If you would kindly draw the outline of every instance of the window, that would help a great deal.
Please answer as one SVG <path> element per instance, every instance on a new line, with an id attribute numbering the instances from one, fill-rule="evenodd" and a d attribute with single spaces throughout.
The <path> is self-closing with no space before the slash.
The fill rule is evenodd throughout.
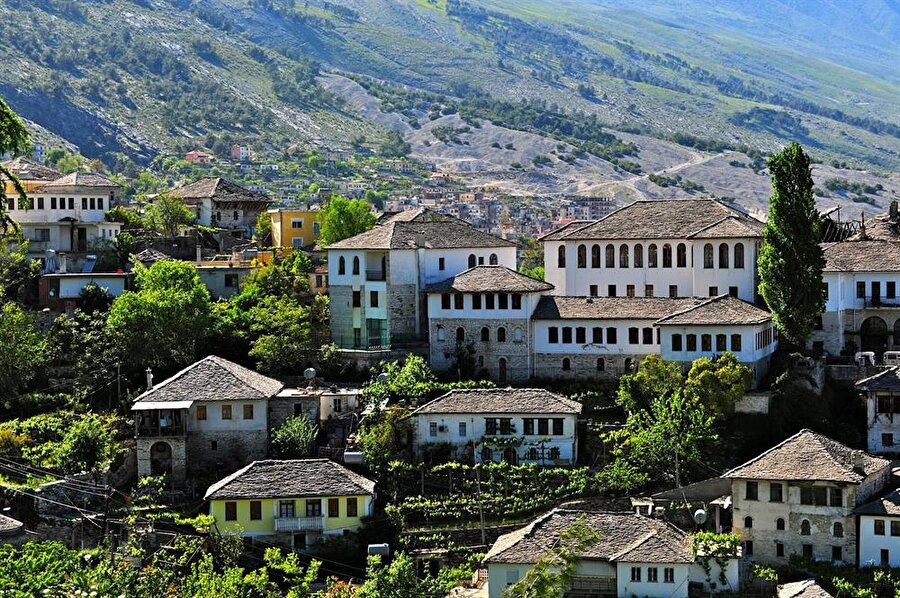
<path id="1" fill-rule="evenodd" d="M 510 569 L 506 571 L 506 585 L 509 586 L 516 584 L 519 580 L 519 571 L 516 569 Z"/>
<path id="2" fill-rule="evenodd" d="M 617 293 L 616 285 L 608 285 L 608 291 L 607 296 L 612 297 L 616 297 Z"/>
<path id="3" fill-rule="evenodd" d="M 714 297 L 718 296 L 718 287 L 716 286 L 710 286 L 708 289 L 708 296 L 710 297 Z"/>
<path id="4" fill-rule="evenodd" d="M 752 517 L 749 517 L 749 516 L 744 518 L 744 527 L 748 529 L 752 528 L 753 526 L 753 521 Z"/>
<path id="5" fill-rule="evenodd" d="M 781 542 L 777 542 L 775 543 L 776 551 L 776 556 L 779 557 L 783 557 L 784 555 L 784 544 Z"/>
<path id="6" fill-rule="evenodd" d="M 564 420 L 561 418 L 552 418 L 552 435 L 557 436 L 562 436 L 564 433 Z"/>
<path id="7" fill-rule="evenodd" d="M 535 421 L 537 421 L 537 433 L 542 436 L 547 436 L 549 433 L 549 424 L 547 418 L 539 418 Z"/>
<path id="8" fill-rule="evenodd" d="M 686 245 L 683 243 L 679 243 L 677 247 L 676 252 L 677 267 L 682 268 L 687 267 L 686 261 Z"/>
<path id="9" fill-rule="evenodd" d="M 607 344 L 617 344 L 617 329 L 614 327 L 607 327 L 606 332 Z"/>
<path id="10" fill-rule="evenodd" d="M 485 431 L 486 435 L 493 435 L 497 434 L 498 424 L 498 420 L 494 418 L 485 418 Z"/>
<path id="11" fill-rule="evenodd" d="M 563 269 L 566 265 L 566 258 L 565 247 L 566 246 L 562 245 L 558 247 L 557 253 L 557 257 L 558 267 Z"/>
<path id="12" fill-rule="evenodd" d="M 70 210 L 74 210 L 74 198 L 70 198 L 72 197 L 68 198 L 68 209 Z"/>
<path id="13" fill-rule="evenodd" d="M 745 489 L 745 499 L 754 501 L 758 500 L 758 483 L 755 481 L 747 481 Z"/>
<path id="14" fill-rule="evenodd" d="M 237 503 L 233 501 L 227 501 L 225 504 L 225 521 L 237 521 Z"/>
<path id="15" fill-rule="evenodd" d="M 575 332 L 575 342 L 579 344 L 586 344 L 586 327 L 576 327 Z"/>
<path id="16" fill-rule="evenodd" d="M 702 334 L 701 337 L 701 350 L 708 352 L 712 350 L 712 336 L 709 334 Z"/>
<path id="17" fill-rule="evenodd" d="M 605 248 L 605 268 L 615 268 L 615 247 L 611 244 L 607 244 Z"/>
<path id="18" fill-rule="evenodd" d="M 448 293 L 443 293 L 441 296 L 441 308 L 447 310 L 451 309 L 451 295 Z"/>
<path id="19" fill-rule="evenodd" d="M 896 281 L 886 281 L 886 298 L 896 298 Z"/>
<path id="20" fill-rule="evenodd" d="M 291 222 L 291 228 L 295 230 L 300 229 L 302 229 L 304 223 L 303 219 L 292 219 Z"/>
<path id="21" fill-rule="evenodd" d="M 670 567 L 666 567 L 664 570 L 664 583 L 674 583 L 674 568 Z"/>
<path id="22" fill-rule="evenodd" d="M 445 259 L 444 257 L 440 257 L 438 261 L 438 266 L 440 271 L 446 270 L 445 269 Z"/>
<path id="23" fill-rule="evenodd" d="M 346 497 L 346 511 L 347 517 L 358 517 L 358 497 Z"/>
<path id="24" fill-rule="evenodd" d="M 744 269 L 744 244 L 739 242 L 735 244 L 734 251 L 734 269 Z"/>
<path id="25" fill-rule="evenodd" d="M 353 259 L 352 270 L 352 274 L 355 275 L 359 275 L 360 273 L 360 261 L 358 256 L 354 256 Z"/>
<path id="26" fill-rule="evenodd" d="M 51 209 L 54 209 L 54 211 L 57 207 L 57 199 L 54 197 L 49 198 L 51 199 L 50 203 Z"/>
<path id="27" fill-rule="evenodd" d="M 737 298 L 739 294 L 739 288 L 736 286 L 729 286 L 728 293 L 728 295 L 732 297 Z"/>
<path id="28" fill-rule="evenodd" d="M 50 228 L 36 228 L 34 232 L 36 241 L 41 241 L 46 242 L 50 241 Z"/>
<path id="29" fill-rule="evenodd" d="M 635 289 L 635 285 L 631 284 L 627 284 L 629 285 L 626 285 L 626 296 L 630 298 L 631 298 L 635 297 L 636 293 Z"/>
<path id="30" fill-rule="evenodd" d="M 504 310 L 509 308 L 509 296 L 505 293 L 498 293 L 498 309 Z"/>
<path id="31" fill-rule="evenodd" d="M 641 567 L 631 567 L 631 582 L 641 582 Z"/>
<path id="32" fill-rule="evenodd" d="M 801 521 L 800 532 L 801 535 L 807 535 L 807 536 L 811 534 L 811 525 L 809 521 L 805 519 Z"/>
<path id="33" fill-rule="evenodd" d="M 730 249 L 728 243 L 721 243 L 719 246 L 719 269 L 725 269 L 729 268 L 730 256 Z"/>
<path id="34" fill-rule="evenodd" d="M 232 420 L 232 405 L 221 405 L 221 420 Z"/>
<path id="35" fill-rule="evenodd" d="M 880 561 L 882 562 L 879 564 L 883 567 L 890 567 L 890 555 L 888 549 L 880 549 Z"/>
<path id="36" fill-rule="evenodd" d="M 679 352 L 683 350 L 682 343 L 682 334 L 673 334 L 671 341 L 671 350 L 674 351 L 679 351 Z"/>
<path id="37" fill-rule="evenodd" d="M 559 331 L 558 327 L 552 326 L 554 327 L 549 327 L 548 332 L 548 343 L 553 344 L 557 344 L 559 341 Z"/>
<path id="38" fill-rule="evenodd" d="M 857 298 L 865 298 L 866 287 L 865 286 L 865 282 L 860 281 L 856 283 L 856 294 Z"/>
<path id="39" fill-rule="evenodd" d="M 322 508 L 321 499 L 306 499 L 306 517 L 320 517 L 322 514 Z"/>
<path id="40" fill-rule="evenodd" d="M 571 369 L 571 362 L 569 358 L 564 358 L 562 362 L 562 370 L 565 371 L 570 371 Z"/>
<path id="41" fill-rule="evenodd" d="M 528 435 L 534 435 L 534 426 L 535 418 L 523 418 L 523 434 Z"/>
<path id="42" fill-rule="evenodd" d="M 895 520 L 891 520 L 890 525 L 890 535 L 895 537 L 900 536 L 900 521 Z"/>
<path id="43" fill-rule="evenodd" d="M 783 531 L 785 530 L 785 520 L 782 518 L 777 518 L 776 521 L 776 530 Z"/>
<path id="44" fill-rule="evenodd" d="M 603 331 L 602 327 L 592 327 L 592 342 L 595 344 L 603 344 Z"/>
<path id="45" fill-rule="evenodd" d="M 639 328 L 635 327 L 629 327 L 629 344 L 639 344 L 640 333 Z"/>
<path id="46" fill-rule="evenodd" d="M 596 362 L 596 367 L 597 371 L 605 371 L 605 362 L 604 358 L 598 358 Z"/>
<path id="47" fill-rule="evenodd" d="M 480 310 L 482 306 L 482 297 L 480 293 L 476 293 L 471 296 L 472 298 L 472 310 Z"/>
<path id="48" fill-rule="evenodd" d="M 650 284 L 646 284 L 648 285 L 645 285 L 644 294 L 645 297 L 653 297 L 654 295 L 654 286 Z"/>
<path id="49" fill-rule="evenodd" d="M 489 328 L 485 327 L 482 327 L 480 333 L 481 341 L 484 342 L 489 342 L 490 340 L 490 333 Z"/>
<path id="50" fill-rule="evenodd" d="M 489 265 L 498 265 L 498 258 L 497 254 L 493 253 L 489 255 Z"/>
<path id="51" fill-rule="evenodd" d="M 601 250 L 599 245 L 595 244 L 591 246 L 591 268 L 601 268 Z"/>
<path id="52" fill-rule="evenodd" d="M 478 265 L 483 265 L 484 263 L 484 258 L 483 256 L 479 256 L 478 259 Z"/>
<path id="53" fill-rule="evenodd" d="M 754 548 L 753 541 L 745 541 L 744 544 L 744 555 L 747 556 L 752 556 L 754 552 Z"/>
<path id="54" fill-rule="evenodd" d="M 243 420 L 250 420 L 254 419 L 254 405 L 250 404 L 243 404 Z"/>
<path id="55" fill-rule="evenodd" d="M 633 265 L 636 268 L 643 268 L 643 246 L 639 244 L 634 246 Z"/>
<path id="56" fill-rule="evenodd" d="M 664 244 L 662 250 L 662 259 L 664 268 L 672 268 L 672 249 L 670 244 Z"/>
<path id="57" fill-rule="evenodd" d="M 516 310 L 520 310 L 522 307 L 522 295 L 515 292 L 512 296 L 512 309 Z"/>
<path id="58" fill-rule="evenodd" d="M 885 521 L 880 519 L 874 519 L 874 526 L 873 531 L 874 535 L 878 535 L 883 536 L 885 535 Z"/>
<path id="59" fill-rule="evenodd" d="M 782 483 L 776 483 L 774 482 L 769 484 L 770 495 L 769 500 L 771 502 L 783 502 L 783 487 Z"/>
<path id="60" fill-rule="evenodd" d="M 500 418 L 499 422 L 500 424 L 500 435 L 508 435 L 513 432 L 510 418 Z"/>
<path id="61" fill-rule="evenodd" d="M 654 583 L 658 583 L 658 568 L 654 567 L 648 567 L 647 572 L 647 582 Z"/>
<path id="62" fill-rule="evenodd" d="M 352 308 L 361 308 L 361 291 L 355 290 L 357 291 L 352 291 Z"/>
<path id="63" fill-rule="evenodd" d="M 653 328 L 649 327 L 642 328 L 642 344 L 653 344 L 654 340 L 653 339 Z"/>
<path id="64" fill-rule="evenodd" d="M 497 341 L 500 342 L 506 342 L 507 338 L 506 337 L 506 331 L 505 327 L 499 327 L 497 331 Z"/>
<path id="65" fill-rule="evenodd" d="M 462 421 L 458 423 L 458 435 L 461 437 L 466 437 L 467 435 L 467 422 L 463 421 Z"/>
<path id="66" fill-rule="evenodd" d="M 468 267 L 471 268 L 475 267 L 477 264 L 476 257 L 473 253 L 468 256 Z"/>
<path id="67" fill-rule="evenodd" d="M 345 275 L 346 266 L 345 268 L 345 266 L 346 262 L 345 257 L 341 256 L 338 261 L 338 274 L 341 275 Z"/>
<path id="68" fill-rule="evenodd" d="M 716 352 L 723 352 L 727 351 L 727 336 L 724 334 L 716 334 Z"/>
<path id="69" fill-rule="evenodd" d="M 619 250 L 619 264 L 620 268 L 629 268 L 629 246 L 625 244 L 621 244 Z"/>
<path id="70" fill-rule="evenodd" d="M 250 513 L 250 520 L 262 520 L 261 505 L 261 501 L 250 501 L 249 507 Z"/>
<path id="71" fill-rule="evenodd" d="M 892 433 L 882 433 L 882 443 L 883 447 L 890 447 L 894 445 L 894 439 Z"/>
<path id="72" fill-rule="evenodd" d="M 213 440 L 211 443 L 210 449 L 213 451 L 217 451 L 217 441 Z"/>
<path id="73" fill-rule="evenodd" d="M 708 243 L 704 245 L 703 252 L 703 261 L 705 269 L 712 269 L 714 266 L 713 248 L 712 244 Z"/>
<path id="74" fill-rule="evenodd" d="M 688 351 L 697 351 L 697 336 L 694 334 L 686 334 L 686 345 Z"/>
<path id="75" fill-rule="evenodd" d="M 437 430 L 438 426 L 437 422 L 429 422 L 429 436 L 432 437 L 436 437 L 437 435 Z"/>
<path id="76" fill-rule="evenodd" d="M 328 498 L 328 517 L 333 518 L 339 517 L 339 498 Z"/>
<path id="77" fill-rule="evenodd" d="M 460 310 L 464 308 L 464 294 L 454 294 L 454 309 Z"/>
<path id="78" fill-rule="evenodd" d="M 239 285 L 239 276 L 236 274 L 225 274 L 224 279 L 224 286 L 227 288 L 237 288 Z"/>
<path id="79" fill-rule="evenodd" d="M 678 296 L 678 289 L 677 285 L 670 285 L 669 288 L 669 297 L 672 298 L 677 298 Z"/>
<path id="80" fill-rule="evenodd" d="M 841 522 L 835 522 L 833 526 L 832 535 L 835 537 L 840 538 L 844 536 L 843 530 L 843 526 Z"/>
<path id="81" fill-rule="evenodd" d="M 827 301 L 829 297 L 829 285 L 826 281 L 826 283 L 822 283 L 822 293 L 825 300 Z"/>
<path id="82" fill-rule="evenodd" d="M 652 268 L 656 268 L 658 264 L 657 263 L 657 244 L 650 244 L 648 248 L 648 267 Z"/>
<path id="83" fill-rule="evenodd" d="M 198 405 L 196 408 L 196 419 L 199 421 L 205 421 L 207 418 L 207 406 L 203 405 Z"/>
<path id="84" fill-rule="evenodd" d="M 239 219 L 239 215 L 238 211 L 233 211 L 233 220 L 236 221 Z"/>
<path id="85" fill-rule="evenodd" d="M 88 198 L 82 196 L 81 201 L 81 206 L 82 210 L 87 210 L 88 208 Z"/>
<path id="86" fill-rule="evenodd" d="M 831 507 L 843 506 L 842 488 L 829 488 L 829 503 Z"/>
<path id="87" fill-rule="evenodd" d="M 585 245 L 581 244 L 577 246 L 577 268 L 587 268 L 587 249 Z"/>
<path id="88" fill-rule="evenodd" d="M 481 458 L 482 462 L 489 462 L 493 461 L 493 450 L 488 446 L 483 446 L 481 454 Z"/>
<path id="89" fill-rule="evenodd" d="M 562 341 L 564 344 L 568 344 L 572 343 L 572 328 L 567 326 L 562 328 Z"/>

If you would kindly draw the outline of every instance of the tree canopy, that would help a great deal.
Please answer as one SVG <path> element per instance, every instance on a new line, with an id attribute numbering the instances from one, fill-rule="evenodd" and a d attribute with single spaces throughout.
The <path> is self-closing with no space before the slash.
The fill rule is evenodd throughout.
<path id="1" fill-rule="evenodd" d="M 156 230 L 168 238 L 174 238 L 178 236 L 180 227 L 194 221 L 195 215 L 183 202 L 179 197 L 169 193 L 162 193 L 147 207 L 144 219 L 147 226 Z"/>
<path id="2" fill-rule="evenodd" d="M 30 149 L 29 137 L 28 132 L 23 121 L 9 106 L 6 101 L 0 98 L 0 155 L 8 154 L 13 156 L 25 153 Z M 18 195 L 19 201 L 28 207 L 30 203 L 24 188 L 18 178 L 4 165 L 0 163 L 0 227 L 4 231 L 15 224 L 6 212 L 7 200 L 7 183 L 13 187 L 14 192 Z"/>
<path id="3" fill-rule="evenodd" d="M 364 232 L 374 226 L 377 217 L 372 213 L 370 204 L 364 200 L 352 200 L 339 196 L 333 196 L 329 202 L 319 210 L 318 219 L 320 226 L 320 238 L 319 242 L 323 245 L 329 245 Z"/>

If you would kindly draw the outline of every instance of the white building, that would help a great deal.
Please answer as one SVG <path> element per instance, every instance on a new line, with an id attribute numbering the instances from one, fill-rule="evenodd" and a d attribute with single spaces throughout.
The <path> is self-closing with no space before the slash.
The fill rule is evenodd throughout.
<path id="1" fill-rule="evenodd" d="M 882 371 L 875 375 L 856 382 L 855 388 L 863 394 L 866 404 L 867 440 L 867 449 L 871 454 L 888 455 L 893 456 L 900 452 L 900 369 L 896 366 Z"/>
<path id="2" fill-rule="evenodd" d="M 743 539 L 744 559 L 771 565 L 786 565 L 791 555 L 796 554 L 809 559 L 832 561 L 839 564 L 855 564 L 857 557 L 857 532 L 855 510 L 870 501 L 887 486 L 891 473 L 890 462 L 850 448 L 809 430 L 803 430 L 773 448 L 724 474 L 732 483 L 733 530 Z"/>
<path id="3" fill-rule="evenodd" d="M 581 411 L 581 404 L 542 389 L 464 389 L 454 390 L 415 410 L 411 415 L 415 423 L 414 447 L 418 453 L 432 445 L 450 443 L 455 449 L 456 455 L 480 462 L 505 461 L 514 464 L 522 462 L 544 464 L 573 464 L 577 457 L 577 418 Z"/>
<path id="4" fill-rule="evenodd" d="M 859 521 L 859 567 L 873 566 L 894 568 L 900 567 L 900 488 L 883 497 L 863 505 L 856 510 Z"/>
<path id="5" fill-rule="evenodd" d="M 368 231 L 328 246 L 328 283 L 331 300 L 330 315 L 333 342 L 340 348 L 379 349 L 423 342 L 427 336 L 428 317 L 425 290 L 428 285 L 440 282 L 478 265 L 500 265 L 515 269 L 516 263 L 516 247 L 513 243 L 479 231 L 462 221 L 420 207 L 391 216 Z"/>
<path id="6" fill-rule="evenodd" d="M 615 211 L 601 220 L 572 223 L 541 238 L 544 248 L 545 279 L 555 287 L 554 294 L 578 296 L 633 296 L 654 297 L 717 296 L 726 292 L 751 302 L 755 299 L 757 286 L 756 265 L 762 223 L 735 208 L 714 199 L 639 201 Z"/>
<path id="7" fill-rule="evenodd" d="M 701 563 L 703 556 L 694 556 L 690 535 L 663 521 L 628 512 L 590 512 L 554 509 L 523 528 L 501 536 L 490 549 L 484 561 L 488 570 L 488 598 L 501 598 L 505 589 L 525 577 L 534 564 L 554 546 L 563 532 L 580 521 L 599 535 L 599 540 L 580 554 L 571 589 L 572 595 L 662 598 L 686 598 L 698 591 L 714 592 L 727 591 L 737 594 L 740 588 L 739 564 L 740 554 L 728 559 L 724 572 L 726 584 L 720 583 L 720 569 L 715 560 L 709 559 L 710 572 L 708 577 Z"/>
<path id="8" fill-rule="evenodd" d="M 267 210 L 272 205 L 272 199 L 219 177 L 206 177 L 173 190 L 172 194 L 178 197 L 195 212 L 198 225 L 228 229 L 237 234 L 248 237 L 253 234 L 259 215 Z"/>
<path id="9" fill-rule="evenodd" d="M 822 244 L 826 261 L 823 276 L 823 291 L 826 297 L 826 306 L 817 330 L 813 331 L 810 342 L 814 352 L 836 355 L 845 350 L 852 354 L 858 351 L 874 351 L 881 354 L 884 350 L 900 350 L 900 296 L 897 291 L 900 284 L 900 247 L 896 243 L 884 240 L 861 240 Z"/>

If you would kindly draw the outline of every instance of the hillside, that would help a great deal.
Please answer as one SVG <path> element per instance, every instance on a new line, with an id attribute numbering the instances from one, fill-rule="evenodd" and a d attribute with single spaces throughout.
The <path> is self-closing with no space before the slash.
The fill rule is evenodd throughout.
<path id="1" fill-rule="evenodd" d="M 246 139 L 275 153 L 292 144 L 334 146 L 362 137 L 375 144 L 388 128 L 403 132 L 415 157 L 478 182 L 497 184 L 515 191 L 612 193 L 622 196 L 664 197 L 708 191 L 752 206 L 765 201 L 767 180 L 756 152 L 769 153 L 790 139 L 802 142 L 823 165 L 816 169 L 824 200 L 876 211 L 898 192 L 897 177 L 875 174 L 900 169 L 900 7 L 889 0 L 868 0 L 852 7 L 837 0 L 800 4 L 786 0 L 706 3 L 695 0 L 632 2 L 621 0 L 481 0 L 354 0 L 340 3 L 321 0 L 112 0 L 76 3 L 59 0 L 13 0 L 0 6 L 4 38 L 18 40 L 0 49 L 0 92 L 20 113 L 43 129 L 38 138 L 72 143 L 89 157 L 124 153 L 139 161 L 192 146 L 210 147 L 218 139 Z M 882 185 L 879 191 L 862 195 L 824 188 L 827 178 Z M 648 174 L 683 180 L 660 187 Z M 433 114 L 428 102 L 445 106 L 446 114 Z M 830 164 L 846 163 L 854 169 L 834 169 Z"/>

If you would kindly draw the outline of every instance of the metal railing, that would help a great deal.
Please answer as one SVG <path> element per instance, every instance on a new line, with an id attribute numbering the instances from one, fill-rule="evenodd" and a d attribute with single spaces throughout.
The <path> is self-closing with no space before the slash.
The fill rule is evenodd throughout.
<path id="1" fill-rule="evenodd" d="M 386 281 L 386 271 L 378 269 L 380 270 L 365 270 L 366 281 Z"/>

